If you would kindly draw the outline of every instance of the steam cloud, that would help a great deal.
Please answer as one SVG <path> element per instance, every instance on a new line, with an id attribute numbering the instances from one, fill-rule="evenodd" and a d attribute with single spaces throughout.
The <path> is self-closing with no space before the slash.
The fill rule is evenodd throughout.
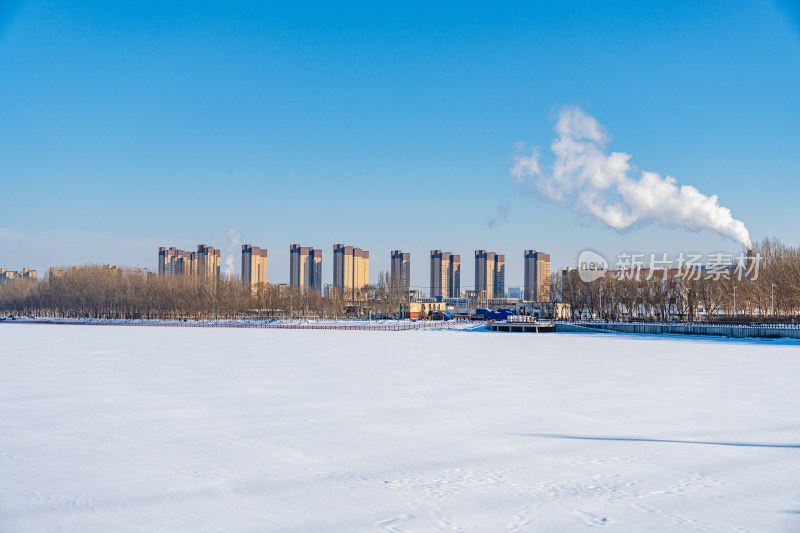
<path id="1" fill-rule="evenodd" d="M 225 266 L 225 275 L 228 277 L 233 277 L 235 270 L 234 263 L 237 250 L 240 249 L 241 243 L 242 233 L 232 228 L 229 227 L 224 229 L 228 236 L 228 242 L 226 251 Z"/>
<path id="2" fill-rule="evenodd" d="M 529 155 L 517 155 L 509 171 L 514 182 L 523 184 L 532 181 L 539 193 L 545 198 L 561 203 L 570 203 L 573 211 L 581 215 L 592 217 L 615 229 L 621 230 L 636 224 L 644 224 L 657 221 L 665 228 L 679 227 L 692 231 L 709 229 L 743 244 L 749 249 L 752 245 L 747 228 L 741 220 L 733 219 L 730 209 L 720 206 L 716 195 L 707 196 L 691 185 L 677 186 L 675 178 L 643 170 L 639 179 L 631 176 L 630 154 L 619 152 L 605 153 L 605 146 L 612 139 L 596 119 L 578 108 L 569 106 L 561 110 L 555 129 L 557 137 L 550 146 L 555 158 L 552 173 L 546 174 L 540 170 L 538 149 L 534 149 Z"/>
<path id="3" fill-rule="evenodd" d="M 511 207 L 509 202 L 505 202 L 497 205 L 496 209 L 495 216 L 489 219 L 487 223 L 489 229 L 496 229 L 504 225 L 508 219 L 510 212 Z"/>

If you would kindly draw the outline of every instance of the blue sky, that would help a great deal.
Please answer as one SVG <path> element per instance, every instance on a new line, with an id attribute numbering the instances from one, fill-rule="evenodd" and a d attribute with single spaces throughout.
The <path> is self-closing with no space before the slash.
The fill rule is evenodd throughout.
<path id="1" fill-rule="evenodd" d="M 288 282 L 288 246 L 295 242 L 324 249 L 326 282 L 331 278 L 330 250 L 337 242 L 371 250 L 371 279 L 388 266 L 390 249 L 412 252 L 412 285 L 428 286 L 428 250 L 439 248 L 462 254 L 462 286 L 471 286 L 473 250 L 486 249 L 507 254 L 507 285 L 521 284 L 523 249 L 550 251 L 554 268 L 573 264 L 580 249 L 588 246 L 612 255 L 621 250 L 652 252 L 739 250 L 740 246 L 709 231 L 694 233 L 652 225 L 619 232 L 581 217 L 512 183 L 508 171 L 518 142 L 541 147 L 543 167 L 552 162 L 553 125 L 562 105 L 577 105 L 593 116 L 614 136 L 609 149 L 630 153 L 637 168 L 667 174 L 718 199 L 746 224 L 754 240 L 774 235 L 793 245 L 800 243 L 800 212 L 797 208 L 800 147 L 800 10 L 795 2 L 596 2 L 448 4 L 406 3 L 394 5 L 311 3 L 100 2 L 64 3 L 0 1 L 0 267 L 18 268 L 94 262 L 155 267 L 157 245 L 193 248 L 200 242 L 226 249 L 226 226 L 242 232 L 244 241 L 270 249 L 269 281 Z"/>

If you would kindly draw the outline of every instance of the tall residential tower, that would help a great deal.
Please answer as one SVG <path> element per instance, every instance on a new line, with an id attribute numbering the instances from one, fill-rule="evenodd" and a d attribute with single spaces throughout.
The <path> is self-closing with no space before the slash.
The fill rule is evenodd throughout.
<path id="1" fill-rule="evenodd" d="M 335 244 L 333 247 L 333 285 L 339 289 L 346 297 L 350 298 L 354 297 L 356 292 L 369 284 L 369 252 L 353 246 L 346 246 L 342 244 Z"/>
<path id="2" fill-rule="evenodd" d="M 399 283 L 405 294 L 410 290 L 410 253 L 404 253 L 398 249 L 391 252 L 391 277 L 392 283 Z"/>
<path id="3" fill-rule="evenodd" d="M 160 246 L 158 256 L 158 266 L 157 271 L 159 276 L 172 275 L 192 275 L 197 273 L 197 252 L 190 252 L 172 247 L 168 248 Z"/>
<path id="4" fill-rule="evenodd" d="M 460 295 L 460 255 L 456 255 L 449 252 L 443 252 L 440 250 L 431 250 L 430 277 L 430 296 L 433 298 L 439 297 L 446 298 L 458 298 Z"/>
<path id="5" fill-rule="evenodd" d="M 524 300 L 536 302 L 545 302 L 550 301 L 549 281 L 550 277 L 550 255 L 542 252 L 538 252 L 535 250 L 524 250 Z"/>
<path id="6" fill-rule="evenodd" d="M 292 244 L 290 247 L 290 285 L 299 287 L 305 289 L 322 291 L 322 250 L 311 247 L 302 247 L 298 244 Z"/>
<path id="7" fill-rule="evenodd" d="M 220 250 L 207 246 L 204 244 L 199 244 L 197 248 L 197 273 L 202 278 L 215 278 L 220 276 Z"/>
<path id="8" fill-rule="evenodd" d="M 475 250 L 475 291 L 485 291 L 486 298 L 504 298 L 505 294 L 505 286 L 504 282 L 505 270 L 505 256 L 494 252 L 488 252 L 484 250 Z"/>
<path id="9" fill-rule="evenodd" d="M 267 250 L 245 244 L 242 247 L 242 280 L 245 287 L 254 287 L 259 284 L 267 284 Z"/>

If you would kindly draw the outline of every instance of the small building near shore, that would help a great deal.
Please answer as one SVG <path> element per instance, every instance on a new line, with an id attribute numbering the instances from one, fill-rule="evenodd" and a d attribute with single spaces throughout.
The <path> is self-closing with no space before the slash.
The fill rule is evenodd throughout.
<path id="1" fill-rule="evenodd" d="M 434 298 L 422 298 L 415 300 L 409 302 L 409 318 L 414 319 L 425 318 L 430 311 L 446 311 L 447 304 Z"/>

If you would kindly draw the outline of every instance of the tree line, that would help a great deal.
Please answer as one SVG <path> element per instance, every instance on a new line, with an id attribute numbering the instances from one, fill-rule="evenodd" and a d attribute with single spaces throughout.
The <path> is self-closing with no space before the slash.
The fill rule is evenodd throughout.
<path id="1" fill-rule="evenodd" d="M 75 269 L 63 269 L 63 275 L 41 280 L 15 280 L 0 286 L 0 313 L 7 315 L 59 318 L 207 320 L 213 319 L 256 318 L 262 319 L 293 318 L 394 317 L 404 312 L 402 288 L 382 272 L 378 284 L 347 291 L 332 289 L 329 297 L 323 297 L 322 293 L 293 286 L 265 284 L 246 288 L 238 278 L 204 278 L 197 276 L 152 276 L 136 270 L 89 265 Z"/>
<path id="2" fill-rule="evenodd" d="M 572 317 L 614 320 L 654 320 L 759 321 L 763 320 L 794 321 L 800 311 L 800 249 L 787 246 L 777 239 L 766 238 L 754 245 L 755 258 L 750 262 L 748 272 L 736 272 L 731 269 L 705 270 L 685 267 L 672 271 L 668 270 L 626 275 L 607 275 L 593 281 L 584 282 L 577 271 L 555 274 L 551 281 L 551 294 L 570 306 Z"/>

